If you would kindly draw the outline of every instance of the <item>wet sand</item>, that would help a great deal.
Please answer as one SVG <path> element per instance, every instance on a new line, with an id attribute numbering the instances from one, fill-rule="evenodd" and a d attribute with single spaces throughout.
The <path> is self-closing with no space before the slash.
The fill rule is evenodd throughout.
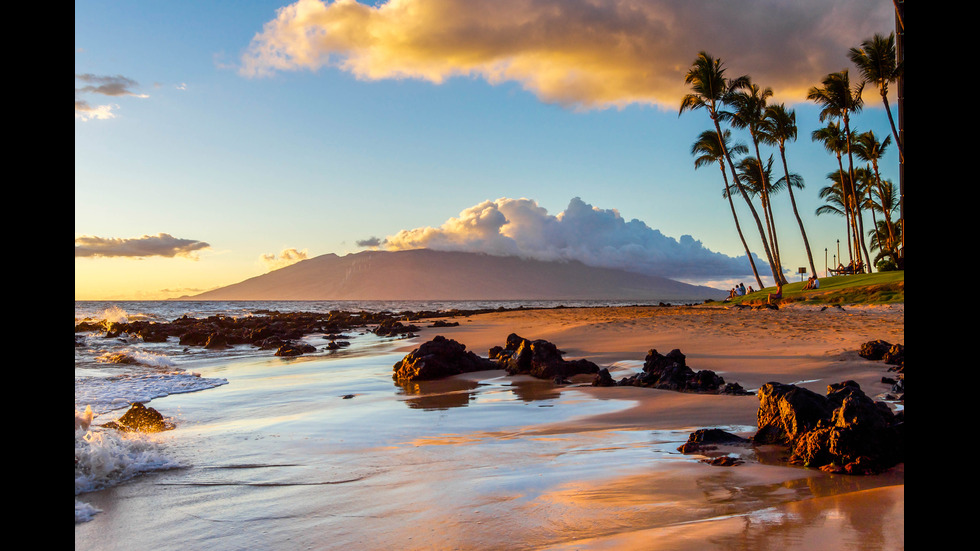
<path id="1" fill-rule="evenodd" d="M 860 344 L 877 338 L 904 344 L 904 307 L 786 307 L 776 311 L 697 307 L 560 309 L 502 312 L 457 319 L 459 327 L 424 329 L 416 340 L 376 342 L 362 355 L 355 350 L 333 358 L 261 359 L 201 369 L 202 375 L 228 378 L 230 384 L 205 392 L 167 397 L 149 404 L 176 420 L 178 429 L 154 437 L 187 467 L 150 474 L 123 485 L 83 496 L 103 512 L 75 529 L 76 549 L 455 549 L 882 549 L 904 549 L 904 464 L 873 478 L 836 475 L 779 464 L 777 450 L 725 449 L 746 461 L 735 467 L 713 467 L 676 450 L 695 429 L 717 426 L 747 436 L 755 432 L 756 397 L 688 394 L 632 387 L 593 388 L 583 379 L 565 387 L 493 370 L 400 388 L 391 382 L 391 365 L 418 344 L 441 333 L 483 356 L 510 333 L 553 342 L 571 359 L 585 357 L 610 370 L 616 380 L 638 370 L 648 349 L 681 349 L 693 370 L 710 369 L 751 391 L 768 381 L 795 383 L 824 394 L 827 385 L 851 378 L 872 397 L 889 389 L 880 380 L 888 366 L 858 357 Z"/>

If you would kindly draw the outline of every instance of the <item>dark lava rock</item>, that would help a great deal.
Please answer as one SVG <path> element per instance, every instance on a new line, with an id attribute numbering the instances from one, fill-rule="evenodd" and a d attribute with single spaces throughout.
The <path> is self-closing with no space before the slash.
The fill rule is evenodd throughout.
<path id="1" fill-rule="evenodd" d="M 296 344 L 292 343 L 285 343 L 277 349 L 275 356 L 290 357 L 301 355 L 307 353 L 311 353 L 317 351 L 314 346 L 304 343 L 300 343 Z"/>
<path id="2" fill-rule="evenodd" d="M 904 415 L 896 415 L 883 403 L 872 400 L 852 380 L 828 386 L 827 397 L 802 388 L 778 383 L 768 383 L 759 390 L 758 431 L 752 440 L 757 443 L 786 444 L 791 451 L 790 462 L 827 471 L 851 474 L 871 474 L 880 472 L 904 461 Z"/>
<path id="3" fill-rule="evenodd" d="M 592 386 L 603 387 L 616 386 L 616 383 L 609 372 L 608 368 L 602 368 L 596 375 L 592 383 Z"/>
<path id="4" fill-rule="evenodd" d="M 156 409 L 146 407 L 141 403 L 133 403 L 130 409 L 117 420 L 108 422 L 102 426 L 126 432 L 157 432 L 174 428 L 174 425 L 167 423 L 162 415 Z"/>
<path id="5" fill-rule="evenodd" d="M 699 429 L 690 435 L 688 441 L 677 449 L 682 453 L 694 453 L 716 449 L 717 445 L 748 445 L 752 441 L 720 429 Z"/>
<path id="6" fill-rule="evenodd" d="M 439 335 L 431 340 L 421 345 L 407 355 L 393 366 L 393 380 L 406 382 L 416 380 L 430 380 L 475 371 L 497 369 L 496 365 L 488 359 L 479 357 L 471 351 L 466 351 L 465 345 Z"/>
<path id="7" fill-rule="evenodd" d="M 864 343 L 861 347 L 859 354 L 862 358 L 874 361 L 882 360 L 887 352 L 891 349 L 892 345 L 886 341 L 880 340 L 875 340 Z"/>
<path id="8" fill-rule="evenodd" d="M 511 375 L 520 374 L 526 374 L 543 379 L 562 379 L 579 374 L 594 374 L 600 371 L 598 366 L 592 362 L 584 359 L 568 361 L 564 360 L 561 351 L 552 343 L 543 339 L 531 340 L 524 338 L 513 333 L 507 336 L 506 345 L 502 348 L 498 346 L 490 349 L 490 357 Z"/>
<path id="9" fill-rule="evenodd" d="M 419 330 L 419 327 L 411 324 L 407 325 L 392 319 L 387 319 L 378 325 L 378 326 L 374 331 L 375 334 L 381 336 L 396 336 L 406 334 L 411 334 Z"/>
<path id="10" fill-rule="evenodd" d="M 725 386 L 724 379 L 710 370 L 704 370 L 696 372 L 686 365 L 686 356 L 677 348 L 664 355 L 659 353 L 656 349 L 651 349 L 646 356 L 642 372 L 622 380 L 618 384 L 625 386 L 639 386 L 686 392 L 713 393 L 721 393 L 723 389 L 732 394 L 748 394 L 738 386 Z"/>

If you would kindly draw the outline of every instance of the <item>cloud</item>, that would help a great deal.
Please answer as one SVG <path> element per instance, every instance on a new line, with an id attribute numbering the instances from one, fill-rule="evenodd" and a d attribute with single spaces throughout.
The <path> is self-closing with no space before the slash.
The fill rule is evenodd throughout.
<path id="1" fill-rule="evenodd" d="M 493 84 L 516 82 L 542 100 L 582 109 L 620 107 L 634 103 L 677 109 L 681 97 L 688 92 L 683 77 L 700 50 L 724 60 L 732 77 L 748 73 L 759 84 L 772 87 L 782 101 L 803 100 L 806 90 L 826 74 L 847 67 L 847 49 L 876 33 L 894 29 L 894 12 L 890 2 L 750 0 L 735 2 L 691 2 L 661 0 L 393 0 L 373 7 L 350 0 L 301 0 L 280 9 L 253 39 L 241 59 L 240 73 L 247 76 L 262 76 L 284 71 L 338 68 L 365 80 L 412 78 L 438 83 L 454 77 L 477 77 Z"/>
<path id="2" fill-rule="evenodd" d="M 112 111 L 118 107 L 118 105 L 108 105 L 90 106 L 86 101 L 75 100 L 75 117 L 86 121 L 94 119 L 99 119 L 103 120 L 116 117 Z"/>
<path id="3" fill-rule="evenodd" d="M 356 240 L 355 243 L 358 247 L 376 247 L 380 246 L 382 242 L 381 239 L 372 236 L 370 238 L 362 240 Z"/>
<path id="4" fill-rule="evenodd" d="M 140 98 L 148 98 L 148 95 L 135 92 L 133 88 L 138 86 L 137 82 L 121 75 L 109 76 L 101 76 L 88 73 L 84 74 L 76 74 L 75 79 L 85 84 L 81 87 L 75 86 L 75 118 L 84 121 L 95 119 L 105 120 L 116 117 L 112 110 L 118 109 L 118 105 L 106 105 L 90 106 L 88 102 L 78 98 L 78 94 L 95 94 L 112 97 L 119 97 L 128 96 Z"/>
<path id="5" fill-rule="evenodd" d="M 121 75 L 109 76 L 101 76 L 88 73 L 86 74 L 76 74 L 74 77 L 87 85 L 75 89 L 76 93 L 95 93 L 110 96 L 131 96 L 145 98 L 150 96 L 143 94 L 138 94 L 130 89 L 139 85 L 137 82 Z"/>
<path id="6" fill-rule="evenodd" d="M 294 248 L 289 248 L 281 251 L 278 255 L 274 254 L 265 254 L 261 255 L 260 260 L 266 267 L 270 271 L 276 270 L 290 265 L 308 258 L 308 251 L 305 249 L 301 251 Z"/>
<path id="7" fill-rule="evenodd" d="M 104 238 L 92 236 L 75 237 L 75 257 L 124 257 L 141 258 L 157 256 L 166 257 L 182 257 L 196 260 L 196 251 L 211 247 L 208 243 L 195 240 L 177 238 L 165 233 L 160 233 L 155 236 L 145 235 L 141 237 L 128 239 L 116 238 Z"/>
<path id="8" fill-rule="evenodd" d="M 500 198 L 494 201 L 488 200 L 466 209 L 437 228 L 425 227 L 402 231 L 386 238 L 381 247 L 390 250 L 401 250 L 425 248 L 448 251 L 478 252 L 501 256 L 517 256 L 541 260 L 558 261 L 578 260 L 588 265 L 620 269 L 664 277 L 693 279 L 734 277 L 751 274 L 746 258 L 734 258 L 706 249 L 701 242 L 686 234 L 679 239 L 671 238 L 635 219 L 627 221 L 615 210 L 601 209 L 587 204 L 579 198 L 573 198 L 566 209 L 557 215 L 551 215 L 531 199 Z"/>

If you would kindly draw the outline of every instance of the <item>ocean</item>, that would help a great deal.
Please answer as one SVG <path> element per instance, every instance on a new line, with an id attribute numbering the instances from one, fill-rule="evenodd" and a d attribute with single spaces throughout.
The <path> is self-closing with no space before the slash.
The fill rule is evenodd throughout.
<path id="1" fill-rule="evenodd" d="M 184 346 L 172 337 L 163 342 L 147 342 L 126 334 L 108 338 L 100 331 L 76 332 L 75 355 L 75 419 L 91 419 L 91 430 L 79 429 L 76 422 L 75 455 L 76 524 L 90 522 L 101 510 L 86 501 L 87 495 L 129 483 L 149 474 L 188 468 L 188 460 L 173 453 L 172 435 L 133 436 L 98 428 L 107 419 L 115 419 L 134 403 L 162 409 L 157 403 L 182 395 L 213 392 L 228 385 L 242 384 L 223 375 L 228 372 L 240 372 L 250 366 L 290 360 L 273 357 L 273 352 L 245 344 L 213 351 L 199 346 Z M 75 301 L 75 322 L 169 322 L 184 316 L 201 319 L 217 315 L 237 318 L 275 312 L 400 312 L 601 306 L 635 304 L 604 301 L 477 301 L 455 302 L 304 301 L 254 302 L 146 301 Z M 472 399 L 467 391 L 440 393 L 435 397 L 404 397 L 406 391 L 390 382 L 391 366 L 400 357 L 391 353 L 392 346 L 404 344 L 403 337 L 380 337 L 364 330 L 350 337 L 350 346 L 342 351 L 328 350 L 325 335 L 309 335 L 303 339 L 318 350 L 298 360 L 323 372 L 343 374 L 343 378 L 326 383 L 339 393 L 351 388 L 360 389 L 362 393 L 397 397 L 410 407 L 422 411 L 441 411 Z M 520 399 L 521 387 L 502 382 L 501 392 L 521 404 L 532 400 Z M 549 392 L 546 388 L 540 407 L 552 407 Z M 184 414 L 178 422 L 187 426 L 199 421 Z M 469 417 L 467 421 L 469 430 L 483 422 Z M 383 430 L 370 423 L 365 430 Z"/>

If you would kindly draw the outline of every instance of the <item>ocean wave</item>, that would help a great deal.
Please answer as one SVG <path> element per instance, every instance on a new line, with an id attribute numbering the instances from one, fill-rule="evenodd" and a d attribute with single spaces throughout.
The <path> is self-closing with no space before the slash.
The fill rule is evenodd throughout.
<path id="1" fill-rule="evenodd" d="M 173 360 L 166 355 L 156 354 L 145 351 L 129 349 L 106 351 L 95 358 L 96 363 L 107 364 L 139 365 L 149 367 L 165 369 L 173 368 L 175 364 Z"/>
<path id="2" fill-rule="evenodd" d="M 171 372 L 129 373 L 111 376 L 84 376 L 75 378 L 75 408 L 80 410 L 90 406 L 96 415 L 110 411 L 124 408 L 135 402 L 145 403 L 168 395 L 200 391 L 224 385 L 229 381 L 222 378 L 206 378 L 197 373 L 181 371 L 169 371 Z"/>
<path id="3" fill-rule="evenodd" d="M 126 481 L 144 473 L 179 468 L 183 466 L 165 453 L 160 443 L 154 440 L 152 435 L 120 433 L 113 431 L 91 431 L 79 428 L 75 432 L 75 522 L 85 522 L 92 519 L 99 511 L 96 507 L 79 500 L 78 495 L 110 487 Z M 76 410 L 76 420 L 80 417 Z"/>

